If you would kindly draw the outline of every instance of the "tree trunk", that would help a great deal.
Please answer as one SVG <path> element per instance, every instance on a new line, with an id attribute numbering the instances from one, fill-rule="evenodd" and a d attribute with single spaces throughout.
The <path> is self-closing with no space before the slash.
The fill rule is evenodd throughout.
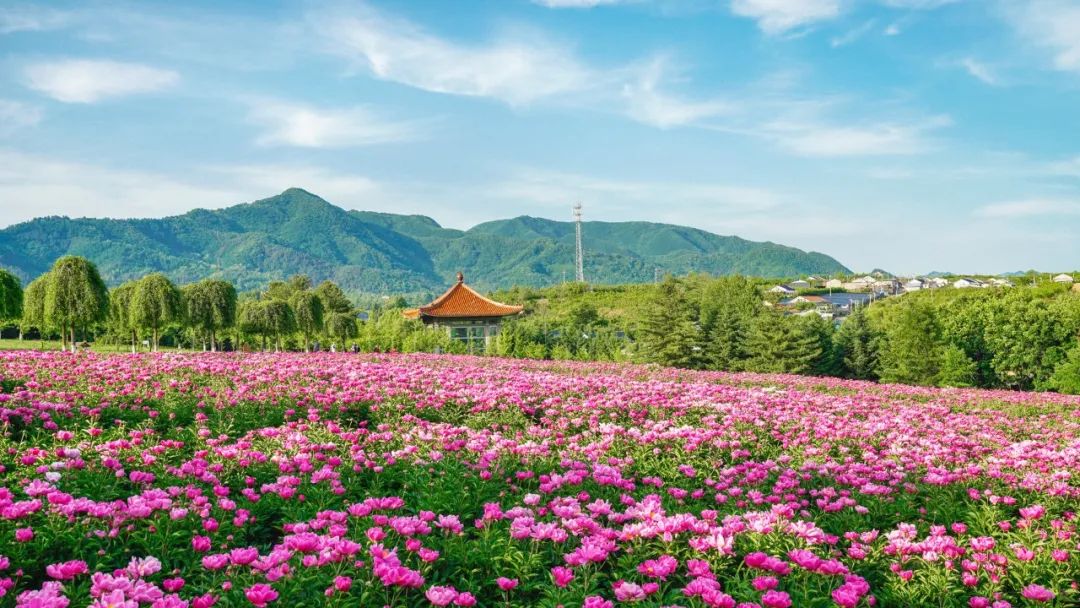
<path id="1" fill-rule="evenodd" d="M 210 332 L 210 346 L 211 352 L 217 352 L 216 337 L 215 333 L 212 329 Z"/>
<path id="2" fill-rule="evenodd" d="M 61 350 L 66 352 L 68 348 L 67 339 L 67 327 L 63 325 L 60 329 L 62 347 Z M 44 336 L 44 334 L 41 335 Z"/>
<path id="3" fill-rule="evenodd" d="M 76 354 L 77 350 L 75 335 L 75 328 L 72 324 L 71 331 L 71 352 Z"/>
<path id="4" fill-rule="evenodd" d="M 136 332 L 132 329 L 131 336 L 131 351 L 133 354 L 137 352 L 137 344 L 136 346 L 137 337 Z"/>
<path id="5" fill-rule="evenodd" d="M 158 331 L 157 327 L 154 327 L 152 333 L 152 352 L 158 352 Z"/>

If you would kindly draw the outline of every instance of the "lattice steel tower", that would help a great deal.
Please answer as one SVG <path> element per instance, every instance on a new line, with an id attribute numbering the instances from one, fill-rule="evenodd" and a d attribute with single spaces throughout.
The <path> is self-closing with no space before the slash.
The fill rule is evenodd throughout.
<path id="1" fill-rule="evenodd" d="M 576 234 L 576 280 L 581 283 L 585 283 L 584 270 L 584 259 L 582 240 L 582 206 L 580 202 L 574 205 L 573 210 L 575 220 Z"/>

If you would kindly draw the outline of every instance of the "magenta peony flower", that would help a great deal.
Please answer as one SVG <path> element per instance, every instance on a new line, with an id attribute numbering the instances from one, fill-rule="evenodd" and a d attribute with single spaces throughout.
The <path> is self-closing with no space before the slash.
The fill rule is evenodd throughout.
<path id="1" fill-rule="evenodd" d="M 1048 602 L 1053 600 L 1057 596 L 1054 592 L 1047 588 L 1037 584 L 1029 584 L 1023 588 L 1021 594 L 1024 598 L 1039 602 Z"/>
<path id="2" fill-rule="evenodd" d="M 269 603 L 278 599 L 279 595 L 270 585 L 261 583 L 251 586 L 245 590 L 245 597 L 257 608 L 263 608 Z"/>

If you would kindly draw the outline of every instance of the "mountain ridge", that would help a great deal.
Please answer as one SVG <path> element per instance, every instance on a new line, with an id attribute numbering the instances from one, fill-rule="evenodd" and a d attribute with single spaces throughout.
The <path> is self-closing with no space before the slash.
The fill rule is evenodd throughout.
<path id="1" fill-rule="evenodd" d="M 38 218 L 0 229 L 0 263 L 27 281 L 47 270 L 52 261 L 65 254 L 82 255 L 96 262 L 110 286 L 158 270 L 181 284 L 211 276 L 233 281 L 241 289 L 254 289 L 268 281 L 298 273 L 308 274 L 315 280 L 330 279 L 357 293 L 439 292 L 459 269 L 465 271 L 471 284 L 483 289 L 546 285 L 574 275 L 574 223 L 525 216 L 484 222 L 466 230 L 446 228 L 428 216 L 343 209 L 305 190 L 292 187 L 278 195 L 218 209 L 195 208 L 182 214 L 160 218 L 126 219 L 72 218 L 57 215 Z M 595 283 L 648 282 L 657 270 L 674 273 L 748 274 L 780 277 L 848 271 L 842 264 L 827 255 L 769 242 L 749 241 L 736 236 L 721 236 L 697 228 L 649 222 L 609 222 L 585 221 L 586 278 Z"/>

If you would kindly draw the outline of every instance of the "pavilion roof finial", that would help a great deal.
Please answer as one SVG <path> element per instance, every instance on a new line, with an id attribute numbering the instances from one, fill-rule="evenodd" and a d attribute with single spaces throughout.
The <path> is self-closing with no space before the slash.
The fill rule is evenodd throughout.
<path id="1" fill-rule="evenodd" d="M 457 281 L 459 284 L 464 282 L 464 275 L 460 270 L 457 274 Z"/>

